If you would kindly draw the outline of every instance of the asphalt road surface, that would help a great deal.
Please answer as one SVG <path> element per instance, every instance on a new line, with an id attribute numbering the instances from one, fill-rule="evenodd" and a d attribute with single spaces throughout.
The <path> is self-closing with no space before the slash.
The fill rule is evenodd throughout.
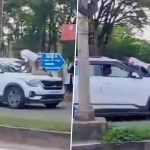
<path id="1" fill-rule="evenodd" d="M 46 108 L 44 105 L 40 104 L 37 105 L 37 104 L 25 106 L 25 108 L 23 109 L 10 109 L 5 106 L 0 105 L 0 115 L 3 116 L 15 117 L 31 119 L 37 119 L 46 120 L 50 119 L 56 121 L 70 122 L 71 120 L 72 106 L 71 102 L 62 102 L 56 107 L 58 108 L 50 109 L 51 108 Z"/>

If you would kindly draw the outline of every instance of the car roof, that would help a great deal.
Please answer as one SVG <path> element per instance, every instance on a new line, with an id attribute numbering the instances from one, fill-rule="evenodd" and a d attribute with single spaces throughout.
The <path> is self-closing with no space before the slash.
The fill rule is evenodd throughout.
<path id="1" fill-rule="evenodd" d="M 15 58 L 9 58 L 5 57 L 3 58 L 4 57 L 0 58 L 0 60 L 9 60 L 7 61 L 11 60 L 9 61 L 13 60 L 11 61 L 19 60 L 21 59 Z"/>
<path id="2" fill-rule="evenodd" d="M 10 62 L 18 61 L 22 61 L 22 60 L 15 58 L 0 58 L 0 61 L 7 63 Z"/>
<path id="3" fill-rule="evenodd" d="M 89 61 L 93 61 L 96 62 L 94 61 L 102 62 L 100 61 L 113 62 L 122 62 L 120 60 L 114 59 L 107 57 L 89 57 Z M 76 58 L 76 61 L 78 61 L 78 58 Z"/>

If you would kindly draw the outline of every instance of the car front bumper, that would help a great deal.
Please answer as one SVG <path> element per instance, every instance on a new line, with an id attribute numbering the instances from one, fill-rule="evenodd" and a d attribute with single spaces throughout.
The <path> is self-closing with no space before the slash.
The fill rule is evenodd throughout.
<path id="1" fill-rule="evenodd" d="M 25 98 L 27 103 L 53 103 L 58 102 L 58 103 L 62 101 L 64 99 L 65 91 L 64 86 L 62 89 L 58 90 L 46 90 L 40 87 L 38 88 L 30 88 L 29 90 L 29 87 L 27 91 L 26 89 Z"/>
<path id="2" fill-rule="evenodd" d="M 40 97 L 40 99 L 30 98 L 26 98 L 26 103 L 39 103 L 48 104 L 59 103 L 64 100 L 64 94 L 59 95 L 55 94 L 57 95 L 37 95 L 34 97 Z"/>

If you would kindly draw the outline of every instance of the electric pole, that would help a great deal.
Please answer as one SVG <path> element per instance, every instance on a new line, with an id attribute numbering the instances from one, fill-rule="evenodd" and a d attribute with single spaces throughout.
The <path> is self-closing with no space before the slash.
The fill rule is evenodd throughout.
<path id="1" fill-rule="evenodd" d="M 91 0 L 90 2 L 87 0 L 80 0 L 79 3 L 78 23 L 78 52 L 79 76 L 78 80 L 79 86 L 79 90 L 78 88 L 79 94 L 79 109 L 75 117 L 76 120 L 83 121 L 87 121 L 94 120 L 94 112 L 90 103 L 90 86 L 89 67 L 89 18 L 92 18 L 94 14 L 95 13 L 96 13 L 98 7 L 97 5 L 98 1 L 96 0 Z"/>

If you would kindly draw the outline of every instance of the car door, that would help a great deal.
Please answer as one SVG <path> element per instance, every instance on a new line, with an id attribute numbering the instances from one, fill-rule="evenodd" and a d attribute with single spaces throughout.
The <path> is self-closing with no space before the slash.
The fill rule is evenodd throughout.
<path id="1" fill-rule="evenodd" d="M 142 99 L 146 99 L 148 98 L 148 94 L 145 87 L 144 88 L 144 83 L 145 83 L 144 79 L 136 78 L 129 77 L 130 73 L 127 69 L 122 66 L 113 64 L 114 65 L 110 64 L 111 66 L 111 72 L 108 76 L 102 77 L 105 79 L 103 80 L 102 81 L 102 96 L 105 107 L 106 108 L 115 108 L 122 109 L 120 108 L 136 109 L 138 105 L 140 106 L 144 104 L 142 101 Z"/>
<path id="2" fill-rule="evenodd" d="M 103 80 L 101 67 L 102 67 L 100 63 L 98 62 L 93 64 L 92 62 L 90 65 L 90 96 L 91 102 L 93 106 L 94 109 L 99 109 L 102 102 L 103 104 L 104 102 L 104 100 L 102 96 L 102 84 L 103 86 L 102 82 Z"/>
<path id="3" fill-rule="evenodd" d="M 96 63 L 92 64 L 90 61 L 89 73 L 90 77 L 90 100 L 93 105 L 98 106 L 100 101 L 99 102 L 101 95 L 100 95 L 102 91 L 102 83 L 101 79 L 102 81 L 101 70 L 101 65 L 97 64 L 99 63 L 94 64 Z M 78 65 L 76 65 L 75 70 L 74 88 L 74 103 L 77 104 L 79 103 L 79 90 L 78 85 L 79 87 L 79 82 L 78 78 L 79 72 Z"/>

